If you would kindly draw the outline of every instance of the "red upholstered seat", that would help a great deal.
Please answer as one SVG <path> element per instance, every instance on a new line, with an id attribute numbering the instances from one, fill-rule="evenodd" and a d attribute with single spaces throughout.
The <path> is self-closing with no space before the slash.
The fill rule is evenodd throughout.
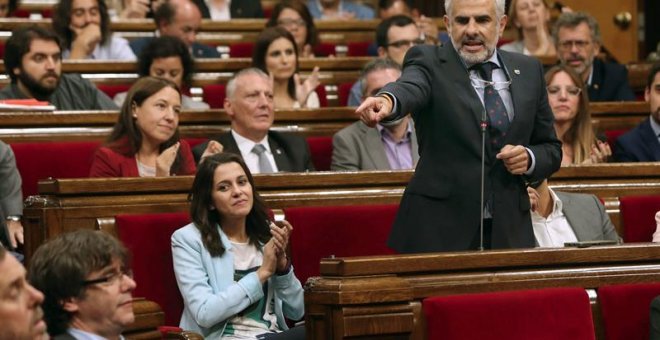
<path id="1" fill-rule="evenodd" d="M 115 221 L 119 238 L 132 253 L 132 267 L 137 285 L 133 296 L 142 297 L 154 301 L 160 305 L 164 312 L 166 325 L 178 325 L 183 309 L 183 301 L 177 285 L 173 269 L 170 238 L 174 231 L 190 222 L 189 214 L 182 212 L 177 213 L 148 214 L 136 215 L 116 215 Z"/>
<path id="2" fill-rule="evenodd" d="M 229 49 L 230 47 L 229 54 L 230 58 L 251 58 L 252 56 L 255 44 L 254 42 L 238 42 L 230 44 Z"/>
<path id="3" fill-rule="evenodd" d="M 97 88 L 101 91 L 108 95 L 111 99 L 115 97 L 116 94 L 123 92 L 127 92 L 131 86 L 131 84 L 113 84 L 115 85 L 107 84 L 96 84 Z"/>
<path id="4" fill-rule="evenodd" d="M 606 136 L 608 144 L 609 144 L 610 148 L 614 148 L 614 145 L 617 139 L 622 135 L 629 131 L 630 130 L 623 129 L 619 129 L 621 130 L 608 130 L 604 131 L 605 136 Z"/>
<path id="5" fill-rule="evenodd" d="M 331 55 L 335 55 L 336 53 L 336 45 L 331 43 L 320 43 L 314 47 L 314 53 L 316 57 L 327 57 Z"/>
<path id="6" fill-rule="evenodd" d="M 660 283 L 649 283 L 645 284 L 632 284 L 604 286 L 598 289 L 598 298 L 602 315 L 602 319 L 605 332 L 605 339 L 610 340 L 621 340 L 636 339 L 638 340 L 649 339 L 650 333 L 650 306 L 651 302 L 656 296 L 660 295 Z"/>
<path id="7" fill-rule="evenodd" d="M 439 339 L 448 340 L 496 339 L 516 340 L 595 339 L 590 303 L 586 291 L 581 288 L 554 288 L 550 289 L 515 291 L 434 297 L 423 300 L 423 306 L 427 327 L 427 340 Z"/>
<path id="8" fill-rule="evenodd" d="M 346 56 L 350 57 L 369 56 L 369 47 L 372 43 L 367 41 L 365 42 L 348 42 L 347 45 L 347 51 Z"/>
<path id="9" fill-rule="evenodd" d="M 22 188 L 24 197 L 37 194 L 37 186 L 38 180 L 51 178 L 88 178 L 94 152 L 101 145 L 101 141 L 75 141 L 73 142 L 11 143 L 11 146 L 15 154 L 17 166 L 22 178 Z"/>
<path id="10" fill-rule="evenodd" d="M 388 205 L 338 206 L 284 208 L 285 217 L 292 225 L 294 229 L 290 240 L 290 251 L 296 275 L 303 284 L 309 276 L 319 276 L 319 259 L 333 255 L 337 257 L 377 255 L 393 254 L 395 252 L 389 248 L 386 243 L 399 204 Z"/>
<path id="11" fill-rule="evenodd" d="M 624 242 L 651 242 L 653 234 L 656 230 L 655 213 L 660 210 L 660 195 L 652 196 L 626 196 L 620 197 L 620 211 L 623 228 L 623 236 Z"/>
<path id="12" fill-rule="evenodd" d="M 328 106 L 327 93 L 323 84 L 322 84 L 318 86 L 317 86 L 315 90 L 319 98 L 320 107 L 326 107 Z"/>
<path id="13" fill-rule="evenodd" d="M 312 160 L 314 166 L 317 171 L 326 171 L 330 170 L 331 161 L 332 157 L 332 137 L 328 136 L 322 136 L 318 137 L 307 137 L 306 140 L 309 146 L 310 151 Z"/>
<path id="14" fill-rule="evenodd" d="M 353 83 L 349 82 L 347 83 L 343 83 L 339 84 L 338 89 L 338 96 L 339 106 L 346 106 L 348 105 L 348 101 Z"/>
<path id="15" fill-rule="evenodd" d="M 211 108 L 215 109 L 219 109 L 223 108 L 224 104 L 224 100 L 226 95 L 226 88 L 225 84 L 213 84 L 211 85 L 207 85 L 202 87 L 203 93 L 203 101 L 207 103 Z"/>

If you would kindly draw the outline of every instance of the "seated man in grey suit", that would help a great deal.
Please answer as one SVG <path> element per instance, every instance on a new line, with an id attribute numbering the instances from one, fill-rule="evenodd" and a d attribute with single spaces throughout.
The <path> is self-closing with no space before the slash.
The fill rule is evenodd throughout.
<path id="1" fill-rule="evenodd" d="M 410 169 L 414 167 L 419 157 L 416 134 L 410 116 L 406 115 L 402 119 L 386 124 L 380 123 L 376 129 L 370 128 L 361 121 L 356 122 L 336 133 L 333 138 L 333 149 L 331 169 L 336 171 L 349 170 L 373 170 Z M 363 98 L 375 95 L 386 84 L 397 80 L 401 74 L 401 68 L 398 63 L 388 58 L 373 60 L 365 66 L 361 80 L 363 85 L 362 94 Z"/>
<path id="2" fill-rule="evenodd" d="M 136 286 L 129 268 L 128 252 L 118 239 L 105 232 L 86 229 L 80 229 L 73 232 L 62 234 L 41 245 L 33 255 L 28 272 L 28 279 L 35 287 L 44 293 L 45 297 L 43 308 L 49 334 L 56 340 L 83 339 L 122 339 L 121 334 L 125 328 L 135 321 L 132 302 L 132 293 Z"/>
<path id="3" fill-rule="evenodd" d="M 568 193 L 551 190 L 546 180 L 539 183 L 532 184 L 528 189 L 532 210 L 531 215 L 535 238 L 538 246 L 543 247 L 563 247 L 566 242 L 610 240 L 622 242 L 601 202 L 596 196 L 589 194 Z"/>
<path id="4" fill-rule="evenodd" d="M 231 131 L 215 137 L 211 141 L 200 144 L 193 149 L 193 153 L 197 162 L 210 152 L 205 153 L 208 144 L 213 143 L 219 147 L 212 145 L 207 150 L 217 152 L 221 151 L 230 152 L 241 155 L 252 173 L 289 172 L 314 171 L 308 144 L 302 136 L 277 132 L 270 130 L 274 120 L 274 115 L 272 81 L 268 75 L 256 68 L 248 68 L 239 72 L 227 83 L 224 107 L 231 120 Z"/>

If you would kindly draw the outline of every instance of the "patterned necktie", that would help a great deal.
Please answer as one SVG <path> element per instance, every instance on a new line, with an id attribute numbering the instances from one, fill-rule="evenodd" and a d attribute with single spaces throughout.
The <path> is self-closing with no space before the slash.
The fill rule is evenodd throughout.
<path id="1" fill-rule="evenodd" d="M 492 83 L 492 72 L 494 68 L 499 68 L 494 62 L 486 62 L 472 66 L 472 69 L 476 70 L 485 81 L 489 82 L 484 89 L 484 104 L 489 120 L 489 127 L 490 141 L 494 147 L 498 150 L 503 146 L 503 142 L 510 123 L 504 103 L 498 92 L 494 87 Z"/>
<path id="2" fill-rule="evenodd" d="M 269 160 L 265 153 L 266 149 L 262 144 L 257 144 L 253 147 L 252 152 L 258 155 L 258 162 L 260 173 L 272 173 L 274 172 Z"/>

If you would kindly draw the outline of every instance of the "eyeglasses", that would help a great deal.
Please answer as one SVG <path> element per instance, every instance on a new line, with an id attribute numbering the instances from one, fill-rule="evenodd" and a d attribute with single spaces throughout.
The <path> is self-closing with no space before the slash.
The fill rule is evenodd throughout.
<path id="1" fill-rule="evenodd" d="M 302 19 L 279 19 L 281 20 L 277 20 L 277 24 L 281 26 L 288 27 L 294 27 L 292 26 L 300 27 L 305 26 L 306 22 Z"/>
<path id="2" fill-rule="evenodd" d="M 122 269 L 100 278 L 88 280 L 85 280 L 82 282 L 83 286 L 87 286 L 91 285 L 100 284 L 113 285 L 118 282 L 121 282 L 121 279 L 125 276 L 132 279 L 133 273 L 131 269 L 122 268 Z"/>
<path id="3" fill-rule="evenodd" d="M 584 49 L 591 44 L 591 42 L 586 40 L 567 40 L 569 41 L 564 41 L 559 43 L 559 46 L 561 50 L 567 51 L 571 50 L 574 45 L 576 48 L 581 50 Z"/>
<path id="4" fill-rule="evenodd" d="M 424 39 L 418 38 L 420 39 L 410 40 L 400 40 L 392 42 L 387 44 L 388 47 L 392 47 L 399 48 L 406 46 L 413 46 L 422 44 L 426 43 Z"/>
<path id="5" fill-rule="evenodd" d="M 581 88 L 574 86 L 568 86 L 564 87 L 556 86 L 549 86 L 546 88 L 549 95 L 557 96 L 561 93 L 562 89 L 565 90 L 568 95 L 575 97 L 579 96 L 581 92 Z"/>

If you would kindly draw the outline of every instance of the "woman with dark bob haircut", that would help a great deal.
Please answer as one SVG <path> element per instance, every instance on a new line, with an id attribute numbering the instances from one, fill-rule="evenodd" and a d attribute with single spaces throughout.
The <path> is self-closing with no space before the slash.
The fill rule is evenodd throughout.
<path id="1" fill-rule="evenodd" d="M 258 36 L 253 53 L 252 66 L 260 69 L 271 76 L 273 82 L 274 108 L 279 109 L 304 108 L 320 108 L 320 102 L 315 90 L 320 83 L 318 77 L 319 68 L 315 67 L 312 73 L 305 81 L 301 81 L 298 71 L 298 51 L 296 43 L 291 33 L 282 27 L 277 26 L 264 29 Z"/>
<path id="2" fill-rule="evenodd" d="M 176 37 L 170 36 L 162 36 L 153 39 L 141 53 L 138 59 L 138 74 L 140 77 L 149 76 L 167 79 L 175 83 L 182 92 L 189 88 L 194 71 L 194 61 L 185 43 Z M 181 104 L 183 109 L 208 109 L 209 105 L 201 101 L 196 101 L 187 95 L 182 94 Z M 114 101 L 120 108 L 126 98 L 127 92 L 122 92 L 115 95 Z"/>
<path id="3" fill-rule="evenodd" d="M 176 84 L 166 79 L 151 77 L 145 77 L 140 79 L 131 87 L 120 111 L 119 118 L 112 131 L 105 145 L 95 153 L 90 172 L 90 177 L 161 177 L 175 175 L 190 175 L 195 173 L 195 165 L 190 147 L 184 140 L 179 140 L 178 125 L 181 106 L 181 96 Z"/>
<path id="4" fill-rule="evenodd" d="M 180 324 L 183 329 L 195 331 L 210 339 L 262 339 L 286 331 L 289 338 L 304 338 L 304 328 L 300 326 L 289 331 L 284 318 L 298 320 L 304 315 L 303 291 L 301 283 L 295 276 L 290 262 L 285 251 L 292 229 L 291 224 L 284 220 L 278 225 L 269 221 L 267 208 L 255 189 L 254 180 L 248 168 L 240 156 L 230 153 L 220 153 L 203 158 L 193 182 L 190 197 L 191 201 L 190 214 L 193 222 L 177 230 L 171 237 L 174 270 L 179 289 L 184 301 L 184 309 Z"/>
<path id="5" fill-rule="evenodd" d="M 314 57 L 314 48 L 318 45 L 319 41 L 318 32 L 316 28 L 312 17 L 306 5 L 302 2 L 298 0 L 284 0 L 274 6 L 274 9 L 266 25 L 268 27 L 273 27 L 278 26 L 283 27 L 293 35 L 298 49 L 298 55 L 303 58 Z"/>

